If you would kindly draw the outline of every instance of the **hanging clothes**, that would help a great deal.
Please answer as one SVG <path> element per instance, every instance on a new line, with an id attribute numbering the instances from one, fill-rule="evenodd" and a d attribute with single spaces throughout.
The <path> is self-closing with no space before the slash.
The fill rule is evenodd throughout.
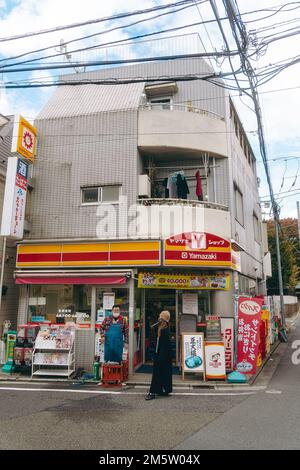
<path id="1" fill-rule="evenodd" d="M 174 198 L 174 199 L 178 198 L 177 188 L 176 179 L 176 177 L 174 181 L 174 174 L 170 175 L 169 174 L 167 185 L 167 189 L 169 192 L 169 198 Z"/>
<path id="2" fill-rule="evenodd" d="M 185 176 L 181 174 L 183 173 L 178 173 L 177 178 L 177 190 L 178 198 L 183 199 L 187 199 L 187 194 L 189 194 L 189 189 Z"/>
<path id="3" fill-rule="evenodd" d="M 201 181 L 201 177 L 200 172 L 198 169 L 195 175 L 196 179 L 196 194 L 197 196 L 199 201 L 203 201 L 203 195 Z"/>
<path id="4" fill-rule="evenodd" d="M 169 198 L 168 180 L 168 178 L 166 178 L 162 181 L 164 182 L 162 183 L 164 187 L 165 192 L 165 196 L 163 197 L 168 198 Z"/>

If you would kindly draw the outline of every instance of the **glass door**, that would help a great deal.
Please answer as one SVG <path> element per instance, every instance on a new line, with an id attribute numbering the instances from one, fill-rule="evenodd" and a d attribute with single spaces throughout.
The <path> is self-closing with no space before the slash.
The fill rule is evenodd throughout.
<path id="1" fill-rule="evenodd" d="M 176 360 L 176 337 L 177 333 L 176 326 L 176 291 L 173 289 L 145 289 L 145 345 L 144 343 L 145 351 L 145 363 L 150 363 L 153 361 L 153 357 L 156 347 L 157 327 L 152 327 L 158 320 L 159 315 L 162 310 L 168 310 L 171 316 L 170 323 L 170 335 L 172 350 L 172 357 L 175 364 Z"/>

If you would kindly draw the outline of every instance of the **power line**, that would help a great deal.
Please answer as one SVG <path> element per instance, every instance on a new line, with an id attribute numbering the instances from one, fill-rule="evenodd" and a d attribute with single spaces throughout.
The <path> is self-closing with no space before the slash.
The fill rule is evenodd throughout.
<path id="1" fill-rule="evenodd" d="M 57 26 L 53 28 L 44 29 L 38 31 L 21 34 L 8 37 L 0 38 L 0 42 L 5 42 L 45 34 L 59 31 L 69 29 L 85 26 L 98 23 L 106 22 L 112 20 L 120 19 L 138 15 L 145 14 L 155 11 L 166 9 L 183 5 L 194 2 L 191 0 L 182 0 L 180 1 L 171 3 L 163 5 L 160 5 L 146 9 L 132 11 L 130 12 L 126 12 L 113 15 L 96 19 L 89 20 L 84 22 L 74 23 L 67 25 L 61 26 Z M 202 0 L 198 3 L 206 3 L 207 0 Z"/>

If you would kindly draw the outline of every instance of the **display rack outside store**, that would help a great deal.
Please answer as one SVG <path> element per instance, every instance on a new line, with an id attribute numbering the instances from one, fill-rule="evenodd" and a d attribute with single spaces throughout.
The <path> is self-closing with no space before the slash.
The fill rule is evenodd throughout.
<path id="1" fill-rule="evenodd" d="M 33 352 L 32 371 L 32 376 L 45 376 L 70 377 L 75 370 L 75 349 L 74 336 L 75 330 L 72 328 L 61 327 L 59 328 L 51 328 L 47 330 L 39 332 L 35 344 Z"/>

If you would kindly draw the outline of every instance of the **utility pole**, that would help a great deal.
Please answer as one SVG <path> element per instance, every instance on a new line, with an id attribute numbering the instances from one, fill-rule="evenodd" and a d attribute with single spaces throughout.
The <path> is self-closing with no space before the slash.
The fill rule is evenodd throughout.
<path id="1" fill-rule="evenodd" d="M 255 71 L 253 68 L 248 55 L 248 44 L 249 44 L 247 32 L 240 15 L 236 4 L 234 4 L 232 0 L 223 0 L 223 2 L 231 28 L 233 36 L 237 45 L 241 62 L 241 66 L 244 73 L 248 79 L 251 92 L 250 96 L 253 102 L 257 120 L 258 130 L 258 136 L 261 154 L 265 169 L 266 176 L 270 192 L 271 202 L 273 211 L 275 228 L 278 271 L 281 317 L 283 330 L 285 328 L 285 319 L 284 304 L 283 289 L 282 272 L 280 246 L 279 235 L 279 223 L 280 225 L 278 205 L 274 197 L 273 188 L 268 165 L 267 154 L 267 150 L 265 142 L 263 122 L 262 115 L 257 88 L 257 81 Z M 211 4 L 213 4 L 214 0 L 211 0 Z M 237 79 L 236 80 L 239 88 L 239 86 Z"/>
<path id="2" fill-rule="evenodd" d="M 297 201 L 297 209 L 298 225 L 298 242 L 300 246 L 300 214 L 299 201 Z"/>

